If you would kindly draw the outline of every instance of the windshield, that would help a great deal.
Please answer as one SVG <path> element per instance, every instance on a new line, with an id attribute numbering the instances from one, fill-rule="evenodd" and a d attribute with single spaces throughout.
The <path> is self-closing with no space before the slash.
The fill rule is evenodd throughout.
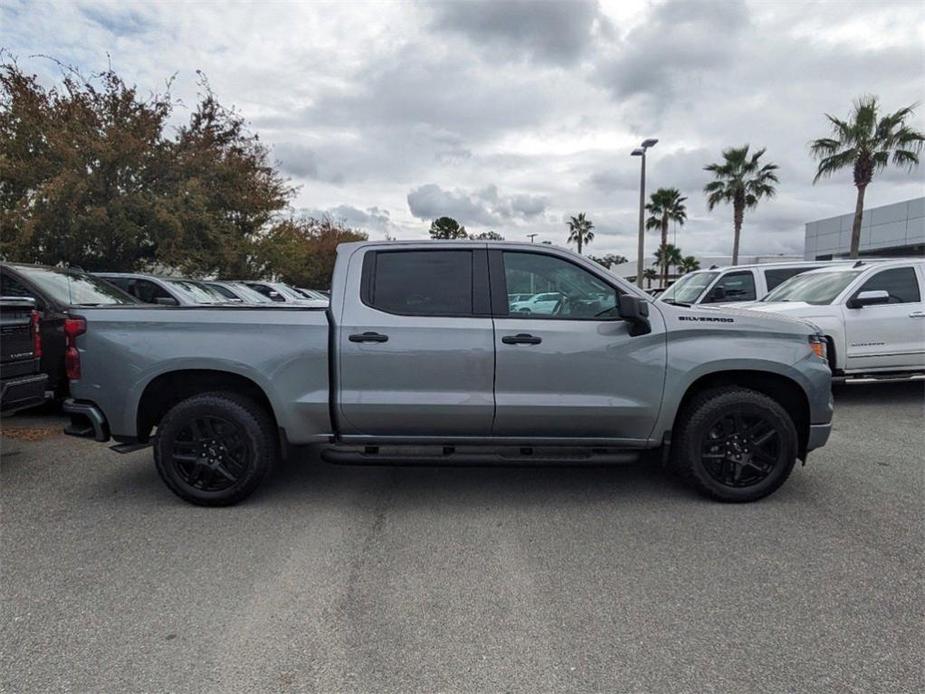
<path id="1" fill-rule="evenodd" d="M 814 272 L 795 276 L 780 285 L 762 299 L 763 302 L 803 302 L 816 305 L 829 305 L 863 270 L 840 271 Z"/>
<path id="2" fill-rule="evenodd" d="M 249 303 L 274 303 L 271 299 L 252 288 L 242 283 L 229 282 L 228 284 L 236 295 L 240 298 Z"/>
<path id="3" fill-rule="evenodd" d="M 104 280 L 84 273 L 53 268 L 29 267 L 17 267 L 16 269 L 31 280 L 44 292 L 60 303 L 75 306 L 126 304 L 138 303 L 135 299 Z"/>
<path id="4" fill-rule="evenodd" d="M 683 276 L 657 297 L 660 301 L 691 304 L 695 303 L 706 289 L 719 274 L 718 272 L 695 272 Z"/>
<path id="5" fill-rule="evenodd" d="M 217 291 L 199 283 L 186 280 L 172 280 L 163 280 L 177 291 L 182 292 L 192 303 L 211 304 L 227 302 L 229 300 Z"/>

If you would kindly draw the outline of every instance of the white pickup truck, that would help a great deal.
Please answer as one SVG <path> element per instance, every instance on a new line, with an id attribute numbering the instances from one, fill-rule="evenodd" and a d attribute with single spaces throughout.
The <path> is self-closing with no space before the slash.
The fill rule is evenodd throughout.
<path id="1" fill-rule="evenodd" d="M 845 262 L 809 271 L 784 282 L 760 301 L 735 306 L 752 310 L 778 313 L 806 320 L 818 326 L 828 340 L 828 358 L 834 375 L 844 377 L 867 376 L 901 376 L 925 372 L 925 307 L 922 296 L 925 285 L 925 259 L 910 258 L 903 260 Z"/>

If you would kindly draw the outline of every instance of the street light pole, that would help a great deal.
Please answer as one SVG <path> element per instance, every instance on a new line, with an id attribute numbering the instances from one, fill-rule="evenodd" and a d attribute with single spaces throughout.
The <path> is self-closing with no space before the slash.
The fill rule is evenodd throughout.
<path id="1" fill-rule="evenodd" d="M 637 258 L 637 270 L 636 283 L 638 287 L 642 288 L 643 284 L 643 276 L 645 261 L 644 257 L 645 253 L 644 221 L 645 201 L 646 161 L 646 150 L 656 144 L 659 140 L 652 138 L 648 138 L 642 142 L 640 147 L 632 151 L 632 156 L 641 156 L 640 193 L 638 231 Z"/>
<path id="2" fill-rule="evenodd" d="M 535 243 L 534 242 L 535 237 L 539 234 L 534 233 L 533 234 L 529 234 L 525 235 L 531 240 L 531 243 Z"/>

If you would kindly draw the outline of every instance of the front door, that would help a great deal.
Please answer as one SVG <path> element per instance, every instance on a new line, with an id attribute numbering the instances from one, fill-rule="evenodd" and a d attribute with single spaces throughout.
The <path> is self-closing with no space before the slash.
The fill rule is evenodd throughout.
<path id="1" fill-rule="evenodd" d="M 877 272 L 864 281 L 851 297 L 864 291 L 883 290 L 889 293 L 889 303 L 865 306 L 861 308 L 850 308 L 843 306 L 846 330 L 846 369 L 851 370 L 867 369 L 876 370 L 887 370 L 891 368 L 925 367 L 925 320 L 920 283 L 915 266 L 910 266 L 888 268 Z"/>
<path id="2" fill-rule="evenodd" d="M 663 388 L 666 354 L 664 327 L 658 311 L 651 311 L 652 333 L 630 337 L 628 323 L 618 318 L 618 290 L 606 280 L 606 272 L 596 273 L 562 256 L 524 251 L 491 251 L 491 268 L 496 354 L 494 435 L 533 438 L 607 438 L 630 444 L 649 438 L 657 416 Z M 561 300 L 541 313 L 512 311 L 505 305 L 507 296 L 527 292 L 559 293 Z"/>
<path id="3" fill-rule="evenodd" d="M 467 248 L 366 250 L 351 257 L 348 277 L 359 277 L 358 286 L 346 287 L 347 296 L 361 296 L 361 301 L 348 301 L 338 319 L 338 378 L 341 429 L 346 436 L 450 437 L 489 436 L 493 417 L 494 337 L 488 294 L 487 255 L 483 245 L 469 244 Z M 354 272 L 354 263 L 362 263 L 362 273 Z"/>

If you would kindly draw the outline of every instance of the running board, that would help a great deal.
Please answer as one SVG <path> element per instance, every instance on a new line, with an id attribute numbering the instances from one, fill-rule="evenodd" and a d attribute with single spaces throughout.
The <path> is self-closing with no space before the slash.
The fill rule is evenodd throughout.
<path id="1" fill-rule="evenodd" d="M 129 443 L 122 443 L 110 446 L 110 449 L 121 454 L 128 454 L 148 447 L 152 445 L 151 443 L 131 442 Z"/>
<path id="2" fill-rule="evenodd" d="M 472 451 L 451 446 L 443 447 L 440 453 L 420 451 L 413 452 L 404 447 L 398 450 L 370 446 L 360 447 L 337 446 L 323 448 L 320 453 L 321 459 L 329 463 L 341 465 L 447 466 L 523 466 L 604 465 L 632 463 L 639 460 L 641 451 L 589 449 L 566 449 L 558 451 L 547 448 L 519 447 L 506 450 L 487 451 L 483 450 Z"/>

